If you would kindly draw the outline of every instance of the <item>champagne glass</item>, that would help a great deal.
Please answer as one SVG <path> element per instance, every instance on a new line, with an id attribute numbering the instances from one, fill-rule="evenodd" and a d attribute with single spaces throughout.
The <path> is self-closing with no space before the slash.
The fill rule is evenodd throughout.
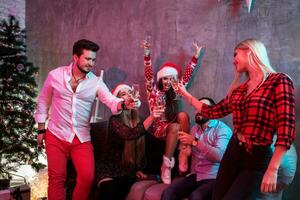
<path id="1" fill-rule="evenodd" d="M 139 90 L 140 92 L 139 84 L 132 84 L 132 94 L 134 99 L 139 99 L 140 98 L 140 94 Z"/>
<path id="2" fill-rule="evenodd" d="M 161 121 L 165 121 L 167 120 L 165 114 L 165 108 L 166 104 L 165 99 L 163 95 L 158 95 L 156 98 L 156 106 L 159 111 L 160 109 L 161 114 L 162 113 L 160 117 Z"/>
<path id="3" fill-rule="evenodd" d="M 139 90 L 140 92 L 139 88 L 139 84 L 132 84 L 131 97 L 134 102 L 136 107 L 134 108 L 136 109 L 140 107 L 141 105 L 141 101 L 138 99 L 140 99 L 140 95 Z"/>
<path id="4" fill-rule="evenodd" d="M 152 38 L 151 35 L 146 35 L 145 40 L 146 44 L 150 46 Z"/>
<path id="5" fill-rule="evenodd" d="M 175 93 L 175 96 L 173 100 L 178 100 L 179 99 L 177 91 L 178 90 L 178 86 L 179 82 L 177 77 L 173 76 L 175 77 L 172 77 L 171 81 L 171 85 Z"/>

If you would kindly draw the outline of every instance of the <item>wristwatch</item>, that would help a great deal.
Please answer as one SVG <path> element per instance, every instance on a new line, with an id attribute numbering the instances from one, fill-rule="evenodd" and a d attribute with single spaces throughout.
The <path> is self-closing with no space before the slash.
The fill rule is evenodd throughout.
<path id="1" fill-rule="evenodd" d="M 192 142 L 192 146 L 197 146 L 198 142 L 198 138 L 195 138 Z"/>
<path id="2" fill-rule="evenodd" d="M 46 133 L 46 129 L 39 129 L 38 132 L 38 134 L 42 134 Z"/>

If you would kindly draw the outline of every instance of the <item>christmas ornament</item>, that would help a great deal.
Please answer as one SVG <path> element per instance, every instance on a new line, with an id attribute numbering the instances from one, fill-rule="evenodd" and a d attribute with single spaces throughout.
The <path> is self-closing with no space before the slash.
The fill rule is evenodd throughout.
<path id="1" fill-rule="evenodd" d="M 24 69 L 24 65 L 22 64 L 18 64 L 17 67 L 16 67 L 19 72 L 23 70 Z"/>

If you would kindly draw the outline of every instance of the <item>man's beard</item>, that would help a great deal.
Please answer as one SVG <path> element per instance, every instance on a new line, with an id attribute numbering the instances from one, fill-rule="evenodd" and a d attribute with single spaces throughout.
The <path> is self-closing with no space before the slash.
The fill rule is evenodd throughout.
<path id="1" fill-rule="evenodd" d="M 201 120 L 199 116 L 198 118 L 196 114 L 195 116 L 195 121 L 198 125 L 202 125 L 209 121 L 209 119 L 205 118 L 202 117 Z"/>
<path id="2" fill-rule="evenodd" d="M 78 65 L 76 65 L 79 71 L 85 74 L 89 73 L 91 71 L 86 71 L 83 69 L 77 64 Z"/>

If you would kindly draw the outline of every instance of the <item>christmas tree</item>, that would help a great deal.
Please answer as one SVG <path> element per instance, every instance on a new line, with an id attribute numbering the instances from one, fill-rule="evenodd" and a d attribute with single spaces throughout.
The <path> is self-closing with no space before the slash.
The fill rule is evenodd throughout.
<path id="1" fill-rule="evenodd" d="M 38 160 L 38 156 L 41 152 L 37 145 L 36 140 L 37 130 L 33 116 L 36 105 L 35 98 L 37 95 L 37 91 L 36 76 L 38 72 L 38 68 L 28 61 L 26 54 L 26 38 L 25 31 L 20 28 L 18 20 L 13 16 L 9 16 L 7 20 L 2 20 L 0 23 L 0 176 L 9 171 L 14 171 L 21 165 L 26 164 L 30 164 L 33 168 L 37 170 L 43 166 Z"/>

